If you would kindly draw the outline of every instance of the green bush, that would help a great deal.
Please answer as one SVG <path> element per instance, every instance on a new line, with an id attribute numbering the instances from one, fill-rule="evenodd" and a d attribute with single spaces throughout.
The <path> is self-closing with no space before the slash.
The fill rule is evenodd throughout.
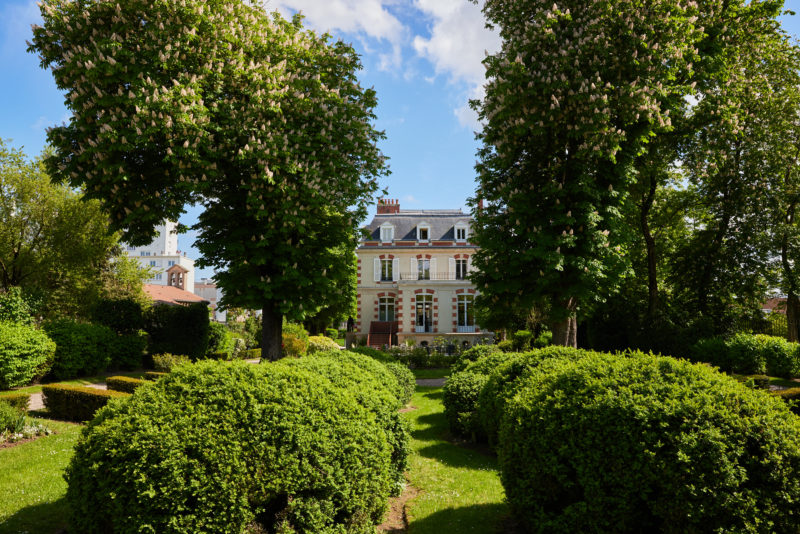
<path id="1" fill-rule="evenodd" d="M 392 450 L 392 462 L 395 472 L 395 491 L 398 495 L 404 482 L 404 473 L 408 465 L 409 444 L 410 436 L 407 424 L 400 416 L 397 410 L 397 400 L 393 391 L 388 390 L 372 373 L 351 362 L 332 357 L 324 357 L 280 360 L 282 364 L 302 368 L 323 376 L 336 386 L 349 391 L 358 403 L 374 414 L 376 419 L 384 429 Z"/>
<path id="2" fill-rule="evenodd" d="M 308 356 L 310 358 L 320 357 L 349 362 L 372 374 L 384 387 L 392 393 L 397 400 L 397 404 L 395 409 L 400 409 L 404 404 L 402 401 L 406 394 L 405 386 L 400 383 L 393 372 L 388 369 L 386 365 L 368 356 L 362 354 L 337 349 L 332 351 L 314 353 Z"/>
<path id="3" fill-rule="evenodd" d="M 7 403 L 0 402 L 0 437 L 5 433 L 10 432 L 14 433 L 20 431 L 24 425 L 25 421 L 25 413 Z"/>
<path id="4" fill-rule="evenodd" d="M 88 533 L 121 532 L 221 533 L 225 532 L 368 533 L 381 520 L 393 480 L 389 448 L 383 428 L 353 396 L 317 374 L 284 365 L 267 364 L 256 366 L 241 362 L 200 361 L 194 365 L 180 367 L 147 388 L 141 388 L 124 403 L 112 403 L 91 422 L 79 442 L 65 476 L 68 483 L 66 499 L 71 509 L 71 531 Z"/>
<path id="5" fill-rule="evenodd" d="M 6 389 L 26 385 L 34 379 L 43 375 L 49 370 L 56 350 L 56 345 L 45 333 L 31 326 L 20 323 L 0 322 L 0 389 Z"/>
<path id="6" fill-rule="evenodd" d="M 259 348 L 257 349 L 248 349 L 240 352 L 239 357 L 241 359 L 247 360 L 254 359 L 261 359 L 261 349 Z"/>
<path id="7" fill-rule="evenodd" d="M 149 383 L 147 380 L 123 376 L 111 376 L 106 379 L 106 383 L 108 390 L 118 391 L 122 392 L 133 393 L 139 386 Z"/>
<path id="8" fill-rule="evenodd" d="M 795 388 L 790 388 L 771 392 L 771 394 L 787 403 L 787 405 L 793 413 L 800 416 L 800 386 Z M 2 400 L 1 396 L 0 400 Z"/>
<path id="9" fill-rule="evenodd" d="M 517 394 L 508 402 L 499 437 L 501 476 L 510 507 L 530 532 L 552 533 L 597 532 L 750 532 L 754 533 L 797 532 L 800 506 L 800 421 L 778 400 L 765 393 L 748 388 L 706 366 L 653 355 L 631 354 L 627 357 L 593 354 L 574 360 L 555 358 L 543 361 L 522 380 Z"/>
<path id="10" fill-rule="evenodd" d="M 310 336 L 308 340 L 308 353 L 324 351 L 336 350 L 340 348 L 338 344 L 335 341 L 328 337 L 322 336 Z"/>
<path id="11" fill-rule="evenodd" d="M 690 352 L 690 360 L 697 362 L 705 362 L 718 367 L 724 371 L 730 372 L 727 355 L 728 351 L 724 338 L 714 337 L 700 340 L 691 347 Z"/>
<path id="12" fill-rule="evenodd" d="M 330 338 L 335 340 L 339 338 L 339 332 L 337 329 L 333 328 L 326 328 L 325 331 L 325 335 Z"/>
<path id="13" fill-rule="evenodd" d="M 96 374 L 107 369 L 112 361 L 112 355 L 115 350 L 118 336 L 109 328 L 105 326 L 77 322 L 67 319 L 62 319 L 52 322 L 46 323 L 44 328 L 48 335 L 56 344 L 56 349 L 53 363 L 50 374 L 57 379 L 65 379 Z"/>
<path id="14" fill-rule="evenodd" d="M 388 353 L 382 351 L 368 346 L 358 346 L 347 349 L 351 352 L 365 355 L 382 362 L 386 363 L 397 362 L 398 358 L 394 356 L 394 352 Z M 395 351 L 394 347 L 390 350 Z"/>
<path id="15" fill-rule="evenodd" d="M 167 353 L 155 354 L 151 356 L 154 364 L 154 368 L 158 371 L 169 372 L 174 368 L 180 365 L 190 363 L 190 358 L 185 355 L 179 355 Z"/>
<path id="16" fill-rule="evenodd" d="M 765 335 L 756 335 L 755 338 L 759 345 L 759 349 L 766 363 L 767 375 L 789 378 L 800 376 L 800 344 L 790 342 L 783 338 Z"/>
<path id="17" fill-rule="evenodd" d="M 501 352 L 497 345 L 476 345 L 462 352 L 452 367 L 453 373 L 463 371 L 468 364 L 482 357 L 495 352 Z"/>
<path id="18" fill-rule="evenodd" d="M 443 401 L 445 409 L 445 415 L 452 433 L 457 435 L 470 438 L 475 442 L 484 436 L 477 419 L 477 405 L 480 392 L 489 378 L 485 375 L 463 371 L 450 376 L 443 386 Z"/>
<path id="19" fill-rule="evenodd" d="M 98 324 L 106 326 L 118 333 L 123 334 L 133 334 L 145 328 L 144 313 L 141 304 L 134 299 L 128 298 L 122 298 L 120 299 L 102 299 L 97 303 L 92 311 L 92 322 Z"/>
<path id="20" fill-rule="evenodd" d="M 760 344 L 756 336 L 749 334 L 737 334 L 725 342 L 727 350 L 725 366 L 723 370 L 744 374 L 763 374 L 767 373 L 767 368 L 765 356 L 761 350 Z"/>
<path id="21" fill-rule="evenodd" d="M 143 360 L 144 352 L 147 346 L 147 335 L 145 331 L 119 335 L 114 338 L 112 344 L 112 357 L 111 366 L 118 369 L 124 369 L 129 370 L 138 369 L 143 366 Z"/>
<path id="22" fill-rule="evenodd" d="M 551 344 L 552 340 L 552 332 L 548 330 L 545 330 L 540 333 L 540 335 L 533 340 L 532 345 L 535 348 L 542 348 L 546 347 Z"/>
<path id="23" fill-rule="evenodd" d="M 32 310 L 28 300 L 24 296 L 21 288 L 17 286 L 13 286 L 4 292 L 0 292 L 0 322 L 4 322 L 29 325 L 34 323 Z"/>
<path id="24" fill-rule="evenodd" d="M 513 350 L 518 352 L 528 350 L 531 346 L 533 339 L 533 333 L 528 330 L 520 330 L 513 333 L 512 340 Z"/>
<path id="25" fill-rule="evenodd" d="M 209 313 L 207 305 L 200 303 L 186 306 L 155 305 L 145 315 L 145 329 L 150 336 L 149 353 L 163 353 L 184 354 L 190 357 L 193 361 L 202 358 L 208 350 L 209 333 L 210 329 Z"/>
<path id="26" fill-rule="evenodd" d="M 748 375 L 757 374 L 764 374 L 789 378 L 800 376 L 800 344 L 789 342 L 782 338 L 771 336 L 740 333 L 727 340 L 719 338 L 712 338 L 701 340 L 692 347 L 691 355 L 693 360 L 711 363 L 724 371 Z"/>
<path id="27" fill-rule="evenodd" d="M 514 351 L 514 345 L 512 340 L 503 340 L 497 343 L 498 350 L 499 349 L 504 352 L 510 352 Z"/>
<path id="28" fill-rule="evenodd" d="M 211 353 L 226 352 L 231 353 L 234 347 L 234 337 L 232 332 L 223 324 L 215 322 L 209 322 L 209 335 L 207 352 Z"/>
<path id="29" fill-rule="evenodd" d="M 154 381 L 159 379 L 169 373 L 166 372 L 150 371 L 146 371 L 143 376 L 144 379 L 150 381 Z"/>
<path id="30" fill-rule="evenodd" d="M 29 407 L 30 399 L 30 394 L 24 393 L 12 393 L 8 394 L 0 395 L 0 403 L 8 404 L 20 411 L 27 412 Z"/>
<path id="31" fill-rule="evenodd" d="M 451 354 L 438 351 L 430 347 L 414 347 L 405 345 L 395 347 L 391 347 L 388 353 L 398 361 L 412 368 L 442 368 L 449 367 L 456 361 L 458 357 L 455 353 Z"/>
<path id="32" fill-rule="evenodd" d="M 62 384 L 51 384 L 42 387 L 43 401 L 52 418 L 81 422 L 91 420 L 97 411 L 108 403 L 112 399 L 127 397 L 130 394 L 117 391 L 97 389 L 95 388 Z"/>
<path id="33" fill-rule="evenodd" d="M 410 400 L 416 389 L 416 380 L 414 375 L 409 368 L 402 364 L 394 362 L 384 364 L 389 371 L 392 372 L 400 385 L 403 393 L 400 399 L 399 399 L 402 405 L 406 405 Z"/>
<path id="34" fill-rule="evenodd" d="M 224 361 L 231 360 L 231 354 L 228 352 L 208 352 L 203 359 L 220 360 Z"/>

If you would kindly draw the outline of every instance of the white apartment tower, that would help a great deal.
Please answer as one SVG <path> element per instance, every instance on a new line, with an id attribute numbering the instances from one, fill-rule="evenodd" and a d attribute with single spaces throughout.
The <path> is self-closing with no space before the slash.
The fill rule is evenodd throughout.
<path id="1" fill-rule="evenodd" d="M 159 285 L 164 285 L 177 287 L 193 293 L 195 288 L 194 277 L 194 260 L 188 257 L 178 249 L 177 223 L 168 221 L 156 228 L 159 234 L 150 244 L 138 247 L 126 246 L 128 256 L 138 259 L 143 266 L 150 267 L 154 272 L 154 276 L 147 283 Z"/>

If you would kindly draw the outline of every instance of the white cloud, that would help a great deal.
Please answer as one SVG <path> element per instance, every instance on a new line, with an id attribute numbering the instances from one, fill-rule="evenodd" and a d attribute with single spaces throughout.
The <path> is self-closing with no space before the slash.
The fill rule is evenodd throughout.
<path id="1" fill-rule="evenodd" d="M 403 197 L 402 200 L 404 202 L 413 204 L 418 203 L 418 201 L 414 196 L 409 194 Z"/>
<path id="2" fill-rule="evenodd" d="M 454 109 L 454 113 L 463 126 L 475 129 L 479 127 L 477 115 L 468 107 L 467 98 L 483 98 L 484 68 L 482 62 L 487 52 L 494 53 L 500 49 L 501 41 L 497 32 L 485 29 L 485 20 L 479 6 L 465 0 L 415 0 L 415 6 L 433 21 L 429 39 L 417 35 L 412 42 L 417 53 L 431 62 L 437 74 L 446 75 L 453 84 L 463 84 L 466 88 L 461 95 L 461 104 Z"/>
<path id="3" fill-rule="evenodd" d="M 276 0 L 274 4 L 268 4 L 267 9 L 277 7 L 285 16 L 300 11 L 306 18 L 306 23 L 319 32 L 341 32 L 387 42 L 392 46 L 390 52 L 379 54 L 379 69 L 388 70 L 399 65 L 402 58 L 402 45 L 407 36 L 407 29 L 385 6 L 394 2 L 382 0 Z"/>

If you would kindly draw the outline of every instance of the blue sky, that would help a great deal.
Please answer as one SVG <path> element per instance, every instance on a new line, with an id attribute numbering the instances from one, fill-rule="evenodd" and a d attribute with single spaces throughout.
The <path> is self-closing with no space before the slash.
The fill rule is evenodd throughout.
<path id="1" fill-rule="evenodd" d="M 388 197 L 399 199 L 402 209 L 463 208 L 475 185 L 474 163 L 477 146 L 473 132 L 479 128 L 474 115 L 467 107 L 468 98 L 479 96 L 483 78 L 482 60 L 486 51 L 495 51 L 499 45 L 499 37 L 485 29 L 479 7 L 466 0 L 269 0 L 266 7 L 289 14 L 299 10 L 305 14 L 307 25 L 352 43 L 362 56 L 364 68 L 360 75 L 363 86 L 373 86 L 378 93 L 377 126 L 388 135 L 381 148 L 388 157 L 392 174 L 381 184 L 388 189 Z M 31 155 L 39 154 L 46 142 L 45 128 L 68 118 L 62 95 L 55 87 L 49 72 L 40 69 L 37 56 L 25 52 L 25 40 L 30 38 L 30 25 L 41 20 L 34 0 L 0 0 L 0 136 Z M 800 16 L 782 18 L 786 31 L 800 36 Z M 192 235 L 182 235 L 178 246 L 196 259 L 198 253 L 191 248 Z M 196 210 L 190 208 L 181 221 L 191 225 L 198 215 Z M 800 12 L 800 0 L 786 0 L 785 7 Z M 211 271 L 202 271 L 198 276 L 209 276 Z"/>

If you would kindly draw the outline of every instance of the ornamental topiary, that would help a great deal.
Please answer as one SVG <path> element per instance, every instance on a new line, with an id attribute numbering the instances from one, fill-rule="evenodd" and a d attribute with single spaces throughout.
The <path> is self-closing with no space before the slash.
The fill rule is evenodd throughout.
<path id="1" fill-rule="evenodd" d="M 306 369 L 323 376 L 336 386 L 349 391 L 357 402 L 373 413 L 376 419 L 383 427 L 392 450 L 392 462 L 395 472 L 395 488 L 397 495 L 404 482 L 404 473 L 408 465 L 409 444 L 410 436 L 407 423 L 400 416 L 397 410 L 397 401 L 393 392 L 389 390 L 370 372 L 349 361 L 344 361 L 331 357 L 288 359 L 281 360 L 279 364 Z"/>
<path id="2" fill-rule="evenodd" d="M 500 352 L 500 349 L 495 345 L 475 345 L 461 353 L 456 362 L 452 367 L 452 372 L 454 373 L 462 371 L 472 362 L 491 353 Z"/>
<path id="3" fill-rule="evenodd" d="M 501 427 L 498 450 L 503 482 L 510 507 L 530 532 L 548 533 L 601 532 L 638 532 L 699 533 L 748 532 L 757 533 L 798 532 L 800 522 L 800 421 L 776 397 L 747 387 L 709 367 L 663 357 L 631 353 L 628 357 L 592 354 L 576 360 L 554 358 L 542 362 L 525 377 L 516 396 L 509 400 Z"/>
<path id="4" fill-rule="evenodd" d="M 487 375 L 468 372 L 464 371 L 450 376 L 443 386 L 443 402 L 445 409 L 445 415 L 452 433 L 459 436 L 470 438 L 476 442 L 484 436 L 477 418 L 477 405 L 480 392 L 488 379 Z"/>
<path id="5" fill-rule="evenodd" d="M 323 336 L 310 336 L 308 339 L 308 345 L 307 352 L 309 353 L 329 351 L 339 349 L 340 347 L 333 339 Z"/>
<path id="6" fill-rule="evenodd" d="M 385 432 L 372 413 L 361 406 L 353 396 L 316 373 L 283 365 L 253 365 L 242 362 L 202 361 L 190 366 L 181 366 L 148 387 L 138 389 L 126 402 L 110 404 L 90 424 L 75 447 L 75 454 L 66 471 L 72 530 L 85 533 L 134 532 L 214 533 L 226 532 L 337 533 L 371 533 L 384 512 L 393 477 Z"/>
<path id="7" fill-rule="evenodd" d="M 52 376 L 58 379 L 64 379 L 95 374 L 105 370 L 112 361 L 112 356 L 118 337 L 111 329 L 105 326 L 77 322 L 67 319 L 62 319 L 45 324 L 44 328 L 48 335 L 56 344 L 56 350 L 51 371 Z"/>
<path id="8" fill-rule="evenodd" d="M 396 405 L 395 409 L 399 409 L 405 404 L 402 401 L 406 394 L 406 390 L 404 386 L 400 384 L 394 373 L 387 369 L 386 365 L 379 362 L 367 356 L 348 351 L 338 350 L 333 351 L 319 352 L 307 356 L 311 358 L 319 357 L 326 358 L 331 358 L 342 361 L 347 361 L 372 374 L 386 389 L 392 393 L 396 400 Z"/>
<path id="9" fill-rule="evenodd" d="M 416 389 L 416 380 L 412 371 L 407 367 L 399 363 L 386 363 L 385 365 L 388 370 L 392 372 L 400 385 L 403 392 L 400 401 L 403 405 L 407 404 L 411 399 Z"/>
<path id="10" fill-rule="evenodd" d="M 0 390 L 29 384 L 35 378 L 44 375 L 48 370 L 52 362 L 56 347 L 55 343 L 43 332 L 29 325 L 6 322 L 0 322 Z"/>

